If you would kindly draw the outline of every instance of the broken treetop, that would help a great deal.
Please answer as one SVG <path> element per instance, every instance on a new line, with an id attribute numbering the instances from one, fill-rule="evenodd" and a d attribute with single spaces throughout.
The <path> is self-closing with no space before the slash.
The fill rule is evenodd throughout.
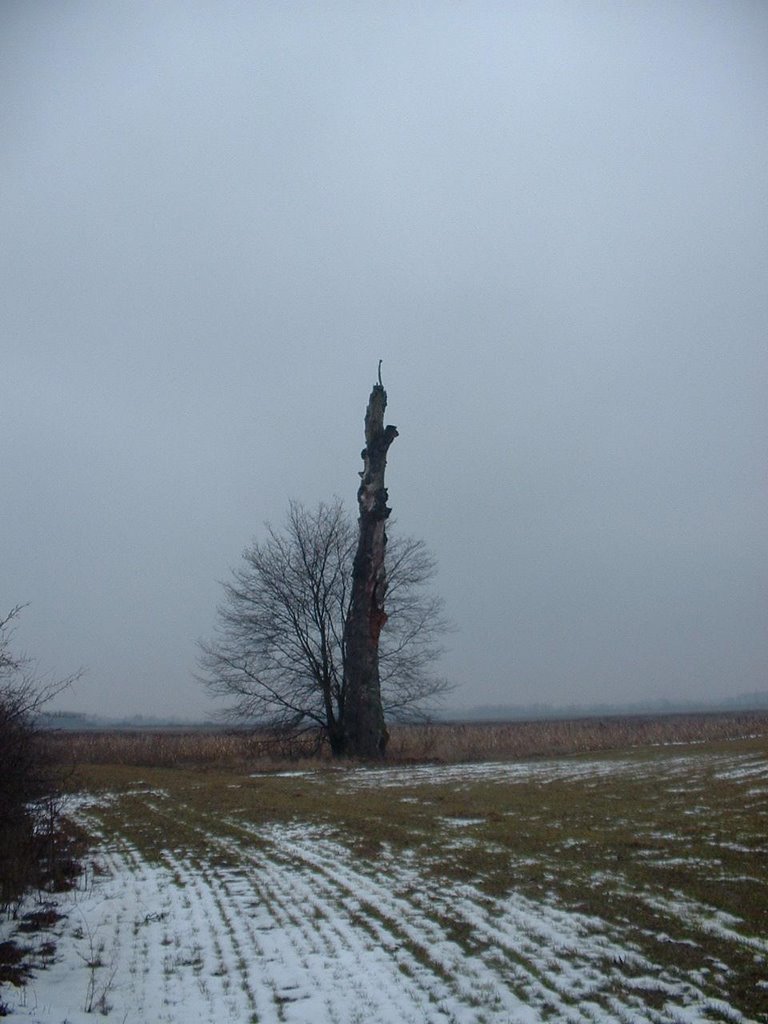
<path id="1" fill-rule="evenodd" d="M 387 493 L 384 487 L 384 474 L 388 449 L 398 434 L 397 428 L 391 424 L 384 427 L 383 420 L 387 402 L 386 392 L 381 382 L 374 384 L 367 407 L 365 419 L 365 432 L 366 446 L 361 453 L 365 468 L 360 472 L 361 484 L 358 493 L 358 499 L 362 511 L 364 505 L 366 511 L 373 512 L 379 518 L 386 518 L 390 511 L 386 506 Z"/>

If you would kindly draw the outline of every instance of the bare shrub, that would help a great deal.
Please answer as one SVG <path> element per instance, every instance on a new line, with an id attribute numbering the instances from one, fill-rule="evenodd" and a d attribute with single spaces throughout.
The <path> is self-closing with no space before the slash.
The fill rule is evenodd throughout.
<path id="1" fill-rule="evenodd" d="M 21 609 L 18 605 L 0 621 L 0 907 L 6 908 L 20 897 L 26 887 L 49 880 L 54 873 L 57 849 L 58 805 L 54 798 L 54 787 L 45 746 L 35 724 L 37 714 L 43 705 L 71 682 L 71 678 L 47 683 L 36 677 L 31 660 L 12 651 L 13 625 Z"/>

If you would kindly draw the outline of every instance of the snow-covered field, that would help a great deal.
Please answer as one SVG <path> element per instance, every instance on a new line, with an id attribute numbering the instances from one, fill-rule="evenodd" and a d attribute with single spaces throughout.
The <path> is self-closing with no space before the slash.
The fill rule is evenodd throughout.
<path id="1" fill-rule="evenodd" d="M 18 937 L 40 948 L 53 939 L 56 949 L 40 955 L 47 963 L 23 989 L 3 988 L 2 997 L 10 1008 L 9 1024 L 84 1024 L 100 1014 L 116 1024 L 200 1024 L 298 1022 L 305 1024 L 531 1024 L 538 1022 L 651 1022 L 665 1024 L 768 1019 L 768 937 L 746 932 L 739 917 L 719 909 L 715 887 L 710 904 L 670 887 L 642 893 L 651 913 L 685 931 L 673 941 L 700 946 L 711 939 L 720 957 L 732 948 L 755 963 L 754 987 L 765 992 L 766 1017 L 747 1016 L 713 990 L 713 976 L 731 968 L 711 955 L 705 969 L 676 968 L 676 956 L 656 962 L 637 940 L 637 922 L 577 911 L 553 889 L 535 898 L 510 883 L 504 892 L 490 892 L 480 876 L 438 870 L 453 854 L 483 842 L 483 815 L 436 814 L 437 830 L 426 844 L 396 847 L 385 841 L 365 856 L 333 825 L 297 811 L 286 820 L 257 819 L 230 805 L 199 820 L 175 794 L 144 781 L 131 787 L 131 804 L 167 826 L 168 844 L 154 840 L 151 849 L 131 840 L 130 828 L 105 827 L 105 807 L 112 822 L 121 820 L 121 794 L 79 797 L 70 811 L 94 836 L 94 855 L 76 891 L 57 898 L 63 917 L 46 930 Z M 454 791 L 480 782 L 504 789 L 526 785 L 542 793 L 555 782 L 579 784 L 583 794 L 623 776 L 690 791 L 693 809 L 701 800 L 702 773 L 691 759 L 669 756 L 660 761 L 568 760 L 536 764 L 351 770 L 321 777 L 347 800 L 365 800 L 367 791 L 387 794 L 393 816 L 412 801 L 429 802 L 429 792 Z M 755 805 L 768 796 L 768 762 L 750 753 L 707 759 L 708 777 L 725 779 Z M 189 813 L 191 834 L 202 831 L 202 845 L 179 841 L 175 824 Z M 554 864 L 584 840 L 563 834 L 552 854 Z M 312 776 L 285 773 L 284 785 L 312 784 Z M 755 899 L 766 900 L 766 874 L 754 878 Z M 237 794 L 251 783 L 240 777 L 227 787 Z M 13 922 L 0 925 L 0 941 L 13 933 Z"/>

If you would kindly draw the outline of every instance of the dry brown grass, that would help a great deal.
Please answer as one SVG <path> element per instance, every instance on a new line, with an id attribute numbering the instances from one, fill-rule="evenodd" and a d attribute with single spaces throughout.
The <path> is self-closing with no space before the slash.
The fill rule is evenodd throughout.
<path id="1" fill-rule="evenodd" d="M 662 744 L 708 742 L 768 734 L 768 712 L 712 714 L 674 714 L 658 716 L 631 716 L 507 722 L 469 723 L 438 723 L 394 728 L 388 752 L 393 760 L 432 760 L 450 762 L 520 759 Z"/>
<path id="2" fill-rule="evenodd" d="M 392 726 L 387 759 L 393 763 L 416 762 L 459 762 L 520 759 L 664 744 L 707 742 L 768 735 L 768 712 L 612 717 L 518 722 L 460 723 L 436 723 Z M 287 744 L 265 729 L 253 732 L 231 731 L 146 731 L 52 732 L 46 736 L 52 758 L 60 764 L 117 764 L 154 767 L 187 767 L 268 770 L 289 761 L 329 761 L 327 750 L 318 751 L 315 737 Z"/>
<path id="3" fill-rule="evenodd" d="M 108 730 L 79 732 L 50 732 L 47 741 L 53 759 L 63 764 L 109 764 L 165 768 L 186 767 L 243 769 L 262 764 L 269 765 L 293 758 L 310 756 L 309 745 L 294 744 L 295 750 L 288 749 L 266 730 L 257 732 L 205 730 L 192 731 L 174 730 Z"/>

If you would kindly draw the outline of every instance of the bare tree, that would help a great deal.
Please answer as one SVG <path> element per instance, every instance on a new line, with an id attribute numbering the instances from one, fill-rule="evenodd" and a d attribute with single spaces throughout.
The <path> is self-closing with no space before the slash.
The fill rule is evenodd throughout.
<path id="1" fill-rule="evenodd" d="M 327 740 L 335 757 L 349 752 L 346 739 L 347 687 L 345 627 L 351 599 L 352 566 L 357 542 L 357 528 L 339 500 L 310 509 L 292 501 L 282 530 L 267 525 L 265 539 L 246 548 L 242 563 L 224 585 L 224 600 L 218 610 L 218 627 L 213 640 L 201 643 L 201 677 L 211 693 L 226 700 L 228 714 L 245 722 L 266 724 L 293 736 L 311 730 Z M 433 668 L 441 650 L 440 640 L 446 629 L 440 601 L 427 588 L 435 572 L 435 562 L 421 541 L 395 536 L 388 547 L 390 614 L 381 636 L 381 681 L 385 712 L 396 717 L 414 717 L 448 688 L 444 680 L 434 675 Z"/>

